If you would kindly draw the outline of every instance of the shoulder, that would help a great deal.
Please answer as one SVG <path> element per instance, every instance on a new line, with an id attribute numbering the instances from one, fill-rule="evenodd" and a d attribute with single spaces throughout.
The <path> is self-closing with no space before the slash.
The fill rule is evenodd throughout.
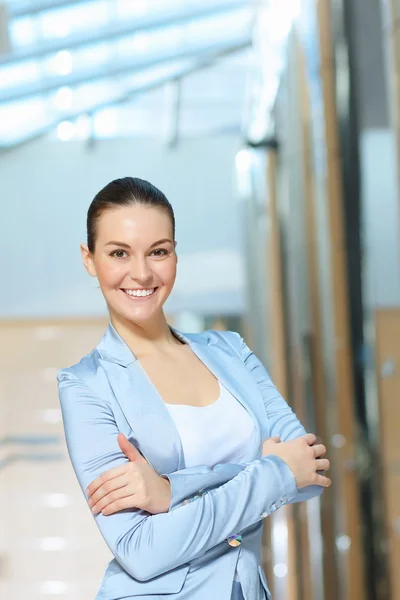
<path id="1" fill-rule="evenodd" d="M 109 409 L 112 405 L 112 394 L 106 374 L 101 366 L 99 362 L 100 355 L 96 348 L 93 351 L 83 357 L 76 363 L 68 367 L 62 368 L 57 373 L 58 390 L 59 398 L 64 410 L 79 404 L 88 406 L 94 404 Z"/>
<path id="2" fill-rule="evenodd" d="M 229 330 L 225 331 L 210 329 L 200 333 L 184 334 L 189 340 L 196 342 L 210 345 L 215 344 L 222 346 L 231 351 L 242 356 L 243 339 L 238 332 Z"/>
<path id="3" fill-rule="evenodd" d="M 91 384 L 90 383 L 91 379 L 95 377 L 96 373 L 98 373 L 99 360 L 99 354 L 96 348 L 84 356 L 76 363 L 68 367 L 61 368 L 57 374 L 57 380 L 60 384 L 64 380 L 75 380 Z"/>

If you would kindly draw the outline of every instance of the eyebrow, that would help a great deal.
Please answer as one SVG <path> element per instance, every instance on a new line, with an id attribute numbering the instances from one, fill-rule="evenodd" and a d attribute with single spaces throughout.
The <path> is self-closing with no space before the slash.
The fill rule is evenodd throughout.
<path id="1" fill-rule="evenodd" d="M 105 246 L 112 245 L 114 245 L 130 249 L 129 245 L 125 243 L 117 241 L 110 241 L 105 244 Z M 169 238 L 164 238 L 150 245 L 150 249 L 163 243 L 164 243 L 168 242 L 172 244 L 172 242 Z"/>

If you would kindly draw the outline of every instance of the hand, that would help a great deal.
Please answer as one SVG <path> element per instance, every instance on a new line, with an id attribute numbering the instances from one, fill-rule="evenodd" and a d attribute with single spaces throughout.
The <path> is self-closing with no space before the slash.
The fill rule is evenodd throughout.
<path id="1" fill-rule="evenodd" d="M 326 449 L 324 445 L 316 443 L 318 438 L 313 434 L 307 434 L 296 439 L 285 442 L 277 442 L 275 437 L 265 441 L 263 445 L 263 453 L 264 447 L 268 442 L 267 454 L 272 454 L 280 457 L 286 462 L 296 478 L 296 483 L 298 489 L 311 485 L 320 485 L 324 487 L 329 487 L 332 483 L 330 479 L 320 473 L 326 471 L 330 468 L 329 460 L 322 458 L 326 453 Z"/>
<path id="2" fill-rule="evenodd" d="M 264 440 L 262 447 L 262 455 L 263 457 L 269 454 L 273 453 L 274 448 L 276 443 L 280 443 L 281 441 L 279 437 L 275 436 L 274 437 Z"/>
<path id="3" fill-rule="evenodd" d="M 128 508 L 140 508 L 152 514 L 168 512 L 171 499 L 170 482 L 158 475 L 136 448 L 123 434 L 119 433 L 117 437 L 120 448 L 128 458 L 130 462 L 104 472 L 89 485 L 86 491 L 89 497 L 88 502 L 94 514 L 101 512 L 106 516 Z"/>

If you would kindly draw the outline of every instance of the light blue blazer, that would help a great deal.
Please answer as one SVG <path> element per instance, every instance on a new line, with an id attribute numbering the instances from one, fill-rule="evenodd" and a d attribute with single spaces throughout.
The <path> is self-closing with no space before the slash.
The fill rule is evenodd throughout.
<path id="1" fill-rule="evenodd" d="M 86 499 L 86 487 L 103 472 L 129 461 L 116 442 L 120 431 L 132 442 L 160 475 L 167 475 L 171 483 L 172 500 L 168 512 L 154 515 L 138 509 L 126 509 L 108 516 L 98 514 L 93 517 L 114 557 L 107 567 L 95 600 L 150 599 L 173 597 L 179 600 L 230 599 L 236 566 L 246 600 L 264 600 L 271 597 L 261 565 L 261 540 L 263 519 L 284 504 L 306 500 L 321 493 L 323 487 L 311 486 L 298 491 L 293 473 L 283 460 L 273 455 L 261 457 L 263 439 L 278 435 L 283 442 L 306 434 L 303 426 L 278 392 L 264 367 L 237 333 L 210 330 L 199 334 L 183 334 L 171 327 L 172 334 L 185 343 L 246 409 L 254 421 L 255 429 L 251 462 L 244 464 L 219 464 L 212 469 L 205 466 L 186 468 L 179 434 L 162 399 L 137 359 L 110 322 L 104 335 L 97 347 L 73 366 L 59 370 L 57 378 L 68 452 L 78 480 Z M 229 536 L 241 533 L 242 543 L 235 547 L 227 543 Z"/>

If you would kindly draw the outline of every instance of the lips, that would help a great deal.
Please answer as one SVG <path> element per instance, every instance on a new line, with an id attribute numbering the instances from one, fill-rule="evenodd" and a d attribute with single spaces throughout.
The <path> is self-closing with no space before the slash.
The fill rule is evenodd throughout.
<path id="1" fill-rule="evenodd" d="M 128 297 L 129 299 L 134 300 L 145 300 L 152 297 L 156 292 L 158 290 L 158 286 L 153 288 L 141 289 L 128 289 L 120 288 L 124 295 Z M 130 292 L 128 291 L 132 291 L 137 292 L 134 294 L 128 293 Z M 152 293 L 147 293 L 152 290 L 153 290 Z"/>

